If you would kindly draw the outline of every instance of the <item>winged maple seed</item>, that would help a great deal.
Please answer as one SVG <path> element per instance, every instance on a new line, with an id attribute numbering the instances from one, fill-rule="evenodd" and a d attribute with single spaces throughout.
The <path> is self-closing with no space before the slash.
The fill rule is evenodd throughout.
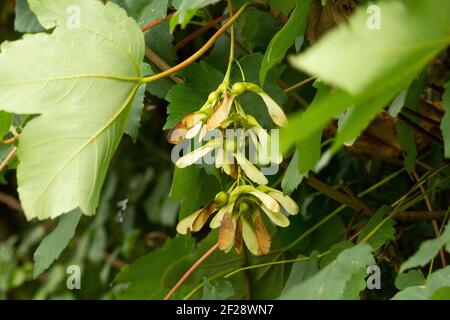
<path id="1" fill-rule="evenodd" d="M 169 143 L 175 144 L 179 144 L 185 139 L 191 139 L 198 135 L 200 142 L 204 137 L 206 132 L 220 127 L 225 128 L 233 124 L 235 122 L 230 120 L 230 114 L 235 115 L 246 116 L 235 97 L 245 94 L 247 92 L 252 92 L 258 94 L 263 100 L 274 123 L 280 126 L 284 126 L 287 122 L 287 118 L 280 106 L 266 93 L 258 86 L 252 83 L 244 82 L 237 82 L 229 89 L 222 83 L 216 90 L 210 93 L 206 102 L 197 112 L 190 113 L 185 116 L 168 132 L 167 139 Z"/>
<path id="2" fill-rule="evenodd" d="M 279 151 L 264 152 L 271 143 L 271 137 L 255 118 L 245 113 L 237 98 L 247 92 L 257 93 L 262 98 L 273 121 L 280 126 L 286 124 L 287 119 L 283 111 L 274 100 L 257 85 L 246 82 L 237 82 L 229 88 L 222 83 L 215 92 L 210 93 L 207 101 L 198 111 L 188 114 L 176 124 L 167 136 L 169 142 L 177 144 L 186 139 L 191 139 L 198 137 L 200 143 L 209 131 L 216 130 L 214 138 L 201 146 L 179 158 L 176 162 L 177 167 L 184 168 L 193 164 L 215 150 L 214 166 L 232 177 L 235 181 L 227 192 L 222 191 L 216 195 L 215 200 L 209 203 L 204 207 L 181 220 L 177 226 L 177 231 L 181 234 L 199 231 L 212 216 L 209 226 L 213 229 L 219 228 L 218 244 L 221 250 L 228 252 L 234 247 L 237 252 L 241 252 L 245 245 L 253 255 L 267 254 L 270 250 L 271 238 L 261 216 L 266 216 L 272 223 L 281 227 L 286 227 L 290 224 L 286 215 L 298 214 L 298 206 L 290 197 L 275 189 L 265 186 L 268 182 L 266 176 L 258 169 L 257 165 L 265 165 L 271 163 L 281 164 L 282 157 Z M 255 166 L 241 151 L 247 146 L 247 142 L 253 144 L 256 148 L 257 160 Z M 249 137 L 248 142 L 243 135 L 234 136 L 230 139 L 225 133 L 228 128 L 245 130 Z"/>
<path id="3" fill-rule="evenodd" d="M 181 220 L 177 226 L 177 231 L 181 234 L 186 234 L 190 232 L 197 232 L 205 225 L 211 216 L 213 216 L 209 224 L 210 228 L 214 229 L 219 228 L 218 242 L 221 250 L 228 252 L 234 247 L 237 253 L 241 253 L 244 244 L 252 254 L 257 255 L 267 254 L 270 250 L 271 238 L 263 221 L 262 213 L 266 216 L 270 222 L 281 227 L 285 227 L 289 226 L 289 221 L 286 215 L 294 215 L 298 213 L 299 209 L 298 205 L 288 196 L 276 189 L 265 186 L 241 185 L 232 187 L 226 192 L 222 191 L 217 194 L 214 200 L 204 207 Z"/>

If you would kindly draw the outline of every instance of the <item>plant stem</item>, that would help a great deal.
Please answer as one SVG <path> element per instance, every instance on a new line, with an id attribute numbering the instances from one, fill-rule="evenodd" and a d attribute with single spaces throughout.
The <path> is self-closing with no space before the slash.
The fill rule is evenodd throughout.
<path id="1" fill-rule="evenodd" d="M 217 249 L 219 245 L 217 243 L 213 246 L 198 259 L 186 272 L 179 280 L 175 285 L 164 298 L 163 300 L 168 300 L 190 275 L 199 265 Z"/>
<path id="2" fill-rule="evenodd" d="M 15 145 L 6 157 L 2 162 L 0 165 L 0 173 L 3 170 L 8 163 L 11 158 L 13 157 L 17 150 L 17 148 Z"/>
<path id="3" fill-rule="evenodd" d="M 181 40 L 175 45 L 175 49 L 177 50 L 183 47 L 198 37 L 211 28 L 218 24 L 223 20 L 229 17 L 231 13 L 225 13 L 225 14 L 208 22 L 207 24 L 195 31 L 190 34 Z M 234 13 L 238 11 L 239 10 L 234 10 Z"/>
<path id="4" fill-rule="evenodd" d="M 239 17 L 252 3 L 246 3 L 239 9 L 237 13 L 230 18 L 203 46 L 194 54 L 190 57 L 179 64 L 163 72 L 147 77 L 141 79 L 140 83 L 148 83 L 159 80 L 166 77 L 171 75 L 183 69 L 189 65 L 194 62 L 207 52 L 223 33 L 234 24 L 234 23 Z"/>
<path id="5" fill-rule="evenodd" d="M 230 32 L 231 37 L 230 40 L 230 52 L 228 65 L 224 81 L 224 82 L 228 87 L 230 81 L 232 64 L 233 64 L 235 52 L 235 38 L 234 27 L 235 26 L 231 25 Z M 233 10 L 231 0 L 227 0 L 228 8 L 228 10 L 230 14 L 230 20 L 233 19 Z"/>
<path id="6" fill-rule="evenodd" d="M 318 78 L 314 76 L 301 81 L 300 82 L 289 87 L 284 90 L 287 94 L 289 92 L 297 89 L 314 80 Z"/>
<path id="7" fill-rule="evenodd" d="M 144 32 L 145 32 L 152 28 L 153 27 L 162 23 L 166 20 L 170 19 L 173 15 L 175 13 L 170 13 L 172 14 L 167 15 L 165 19 L 157 19 L 141 27 L 141 31 Z"/>

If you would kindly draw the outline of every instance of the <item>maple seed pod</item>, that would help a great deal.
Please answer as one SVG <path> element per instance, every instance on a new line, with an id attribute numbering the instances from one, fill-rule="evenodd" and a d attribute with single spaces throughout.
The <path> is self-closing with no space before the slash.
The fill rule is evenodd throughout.
<path id="1" fill-rule="evenodd" d="M 217 206 L 221 206 L 225 205 L 228 201 L 228 197 L 227 193 L 226 193 L 222 191 L 218 193 L 217 193 L 215 197 L 215 201 L 217 205 Z"/>
<path id="2" fill-rule="evenodd" d="M 234 84 L 233 85 L 231 90 L 231 94 L 234 95 L 240 95 L 244 94 L 247 90 L 245 83 L 239 82 Z"/>
<path id="3" fill-rule="evenodd" d="M 241 202 L 239 208 L 239 212 L 243 214 L 247 213 L 248 211 L 249 213 L 250 208 L 249 204 L 246 202 Z"/>
<path id="4" fill-rule="evenodd" d="M 211 92 L 208 97 L 208 104 L 214 104 L 215 102 L 219 97 L 219 93 L 216 91 L 212 92 Z"/>

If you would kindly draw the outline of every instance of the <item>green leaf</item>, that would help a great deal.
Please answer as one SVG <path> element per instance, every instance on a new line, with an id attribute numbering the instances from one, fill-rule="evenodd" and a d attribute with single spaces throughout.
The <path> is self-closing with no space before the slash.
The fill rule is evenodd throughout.
<path id="1" fill-rule="evenodd" d="M 285 0 L 281 1 L 277 0 L 269 0 L 268 2 L 273 9 L 280 11 L 283 15 L 287 16 L 296 6 L 296 5 L 298 2 L 298 0 Z"/>
<path id="2" fill-rule="evenodd" d="M 439 289 L 450 286 L 450 267 L 446 267 L 435 272 L 430 275 L 427 279 L 424 285 L 409 287 L 401 291 L 395 295 L 392 299 L 395 300 L 424 300 L 428 299 Z"/>
<path id="3" fill-rule="evenodd" d="M 111 2 L 105 5 L 96 1 L 84 0 L 30 0 L 30 5 L 44 27 L 56 29 L 50 34 L 44 33 L 26 36 L 21 40 L 2 44 L 0 59 L 0 109 L 17 114 L 42 114 L 27 124 L 20 136 L 18 156 L 20 161 L 17 170 L 20 198 L 27 218 L 54 218 L 78 207 L 87 215 L 93 214 L 98 204 L 101 189 L 109 163 L 125 130 L 133 99 L 140 86 L 142 60 L 144 55 L 144 40 L 138 25 L 121 9 Z"/>
<path id="4" fill-rule="evenodd" d="M 191 166 L 182 169 L 176 168 L 174 172 L 172 187 L 170 193 L 170 199 L 177 201 L 181 204 L 179 218 L 181 219 L 205 205 L 214 198 L 215 194 L 220 191 L 216 180 L 213 176 L 207 175 L 203 169 L 195 166 Z M 193 181 L 195 181 L 195 185 L 193 185 Z M 201 186 L 209 186 L 206 188 Z"/>
<path id="5" fill-rule="evenodd" d="M 394 226 L 396 221 L 389 219 L 383 223 L 381 227 L 374 233 L 371 236 L 366 242 L 372 247 L 374 251 L 378 250 L 383 244 L 390 240 L 395 240 L 395 230 Z M 385 215 L 391 211 L 391 207 L 384 205 L 378 209 L 365 226 L 358 237 L 358 243 L 360 242 L 373 232 L 373 231 L 384 219 Z"/>
<path id="6" fill-rule="evenodd" d="M 274 36 L 270 42 L 263 59 L 259 75 L 261 86 L 265 83 L 267 73 L 273 66 L 282 61 L 285 56 L 287 51 L 294 43 L 296 38 L 303 35 L 305 31 L 309 10 L 312 0 L 297 0 L 295 9 L 290 16 L 289 19 L 279 32 Z"/>
<path id="7" fill-rule="evenodd" d="M 61 217 L 55 229 L 42 240 L 35 252 L 33 258 L 35 263 L 34 268 L 33 277 L 36 278 L 43 272 L 48 269 L 53 262 L 59 257 L 74 235 L 82 213 L 79 209 L 76 209 L 71 212 Z"/>
<path id="8" fill-rule="evenodd" d="M 320 259 L 320 268 L 322 269 L 334 261 L 341 252 L 354 246 L 352 242 L 348 240 L 344 240 L 344 241 L 339 242 L 330 247 L 329 253 Z"/>
<path id="9" fill-rule="evenodd" d="M 428 299 L 431 300 L 450 300 L 450 287 L 444 287 L 435 291 Z"/>
<path id="10" fill-rule="evenodd" d="M 407 0 L 405 1 L 383 1 L 378 4 L 381 14 L 381 28 L 377 30 L 368 27 L 368 16 L 364 5 L 350 18 L 349 25 L 344 25 L 332 31 L 317 44 L 304 54 L 292 59 L 294 65 L 314 75 L 355 95 L 363 94 L 367 90 L 371 91 L 378 87 L 389 87 L 400 82 L 409 84 L 413 79 L 425 66 L 434 57 L 450 43 L 450 37 L 448 31 L 450 27 L 450 2 L 438 0 Z"/>
<path id="11" fill-rule="evenodd" d="M 191 112 L 197 111 L 205 103 L 210 92 L 215 91 L 223 79 L 223 74 L 204 62 L 200 62 L 199 64 L 192 64 L 178 74 L 185 78 L 185 82 L 174 86 L 169 92 L 166 98 L 170 103 L 168 107 L 168 117 L 164 129 L 168 129 L 175 125 L 182 117 Z"/>
<path id="12" fill-rule="evenodd" d="M 282 292 L 282 296 L 283 295 L 288 292 L 294 287 L 302 283 L 317 273 L 319 270 L 317 262 L 317 258 L 313 256 L 307 260 L 303 261 L 295 262 L 292 266 L 291 271 Z M 302 256 L 297 257 L 301 258 Z"/>
<path id="13" fill-rule="evenodd" d="M 405 168 L 409 174 L 412 174 L 415 168 L 417 154 L 417 150 L 415 140 L 415 133 L 413 129 L 409 126 L 403 122 L 398 122 L 396 126 L 398 140 L 400 144 L 404 150 L 406 154 L 404 158 L 404 162 Z"/>
<path id="14" fill-rule="evenodd" d="M 287 168 L 282 180 L 281 185 L 284 193 L 289 194 L 293 192 L 298 186 L 300 184 L 304 177 L 304 175 L 300 174 L 299 169 L 299 152 L 300 151 L 296 150 Z"/>
<path id="15" fill-rule="evenodd" d="M 125 0 L 124 2 L 126 7 L 133 13 L 137 20 L 139 25 L 144 25 L 157 19 L 162 19 L 166 17 L 167 10 L 168 4 L 168 0 Z"/>
<path id="16" fill-rule="evenodd" d="M 182 28 L 185 28 L 189 22 L 195 15 L 199 9 L 208 5 L 216 3 L 221 0 L 186 0 L 182 1 L 175 15 L 171 19 L 170 25 L 172 33 L 177 24 L 181 24 Z"/>
<path id="17" fill-rule="evenodd" d="M 233 285 L 228 281 L 224 279 L 219 280 L 212 284 L 205 276 L 203 282 L 203 295 L 202 300 L 224 300 L 234 295 Z"/>
<path id="18" fill-rule="evenodd" d="M 420 286 L 425 285 L 426 280 L 421 270 L 411 270 L 406 273 L 402 273 L 398 275 L 395 281 L 395 285 L 397 289 L 402 290 L 408 287 L 415 286 Z"/>
<path id="19" fill-rule="evenodd" d="M 128 135 L 132 138 L 135 143 L 139 132 L 142 112 L 143 111 L 144 101 L 146 87 L 145 83 L 138 88 L 138 89 L 131 105 L 131 109 L 126 127 L 125 132 Z"/>
<path id="20" fill-rule="evenodd" d="M 6 112 L 0 111 L 0 139 L 2 139 L 6 133 L 8 133 L 11 127 L 12 122 L 13 118 L 13 114 Z"/>
<path id="21" fill-rule="evenodd" d="M 450 4 L 437 0 L 423 0 L 413 1 L 384 1 L 379 4 L 382 14 L 382 30 L 372 30 L 367 27 L 367 13 L 362 9 L 353 15 L 348 25 L 344 25 L 326 35 L 320 42 L 305 53 L 291 59 L 294 66 L 317 76 L 325 81 L 343 89 L 332 91 L 327 97 L 317 100 L 314 109 L 310 107 L 304 114 L 298 114 L 291 117 L 288 127 L 281 132 L 282 148 L 287 151 L 295 142 L 304 140 L 314 132 L 322 127 L 335 116 L 352 106 L 351 114 L 339 132 L 331 149 L 322 159 L 322 165 L 346 142 L 354 140 L 369 123 L 378 112 L 402 90 L 407 87 L 426 65 L 429 61 L 450 43 L 447 26 L 439 21 L 450 22 Z M 299 133 L 297 128 L 303 128 Z"/>
<path id="22" fill-rule="evenodd" d="M 357 273 L 360 277 L 364 275 L 363 280 L 367 273 L 361 273 L 362 269 L 365 271 L 367 266 L 375 263 L 374 259 L 371 253 L 372 249 L 368 244 L 360 244 L 344 251 L 340 253 L 336 259 L 326 267 L 319 272 L 308 279 L 304 282 L 293 287 L 286 293 L 281 296 L 280 299 L 313 300 L 332 300 L 343 299 L 347 286 L 354 285 L 350 282 L 361 281 L 360 278 L 357 279 L 353 277 Z"/>
<path id="23" fill-rule="evenodd" d="M 441 124 L 441 128 L 442 134 L 444 138 L 445 156 L 446 158 L 450 158 L 450 82 L 445 83 L 445 91 L 442 100 L 445 113 L 444 117 L 442 119 Z"/>
<path id="24" fill-rule="evenodd" d="M 306 139 L 298 141 L 296 148 L 298 151 L 299 156 L 298 160 L 299 162 L 298 166 L 300 174 L 305 175 L 309 173 L 309 171 L 314 169 L 317 163 L 320 159 L 321 153 L 321 146 L 322 130 L 319 129 L 311 134 Z M 325 96 L 329 93 L 329 88 L 320 82 L 317 82 L 313 85 L 318 88 L 314 99 L 309 108 L 315 108 L 315 102 Z"/>
<path id="25" fill-rule="evenodd" d="M 445 230 L 438 238 L 422 242 L 420 246 L 418 251 L 405 262 L 401 265 L 400 272 L 402 272 L 408 269 L 413 268 L 419 266 L 424 266 L 430 262 L 432 258 L 434 258 L 442 247 L 446 246 L 446 250 L 450 252 L 450 223 L 446 226 Z"/>
<path id="26" fill-rule="evenodd" d="M 31 11 L 27 0 L 16 0 L 16 5 L 15 12 L 16 14 L 14 24 L 14 29 L 19 32 L 26 33 L 35 33 L 43 31 L 44 29 L 39 22 L 35 14 Z"/>
<path id="27" fill-rule="evenodd" d="M 288 125 L 282 129 L 280 134 L 281 146 L 283 153 L 285 153 L 289 150 L 291 146 L 299 142 L 307 139 L 325 126 L 333 116 L 340 114 L 353 104 L 354 98 L 347 93 L 341 90 L 332 90 L 329 94 L 314 100 L 314 104 L 313 102 L 304 113 L 301 111 L 292 115 L 289 119 Z"/>
<path id="28" fill-rule="evenodd" d="M 124 268 L 115 278 L 115 283 L 124 282 L 129 283 L 128 287 L 117 295 L 119 299 L 161 299 L 168 290 L 162 286 L 161 281 L 168 267 L 180 259 L 192 252 L 195 243 L 193 238 L 187 236 L 183 236 L 167 241 L 162 248 L 158 248 L 146 255 L 141 257 L 131 265 Z"/>

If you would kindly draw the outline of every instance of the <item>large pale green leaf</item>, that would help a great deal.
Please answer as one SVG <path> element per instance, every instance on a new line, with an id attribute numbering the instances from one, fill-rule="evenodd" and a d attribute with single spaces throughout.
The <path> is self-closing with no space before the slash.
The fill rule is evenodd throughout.
<path id="1" fill-rule="evenodd" d="M 450 43 L 448 31 L 450 24 L 450 3 L 437 0 L 384 1 L 380 3 L 382 24 L 380 30 L 372 30 L 367 27 L 368 16 L 364 9 L 359 10 L 350 20 L 349 25 L 344 25 L 331 32 L 304 54 L 299 55 L 291 60 L 294 66 L 320 77 L 323 80 L 340 88 L 331 92 L 328 96 L 318 100 L 304 113 L 291 116 L 288 127 L 282 131 L 282 146 L 285 151 L 296 142 L 304 140 L 336 116 L 348 108 L 352 107 L 351 114 L 339 132 L 331 150 L 335 152 L 346 142 L 354 140 L 380 110 L 402 90 L 406 88 L 425 66 L 428 62 Z M 326 154 L 325 161 L 331 154 Z"/>
<path id="2" fill-rule="evenodd" d="M 304 300 L 331 299 L 331 300 L 348 298 L 348 291 L 347 287 L 354 285 L 352 282 L 361 282 L 366 274 L 365 272 L 361 273 L 362 269 L 365 271 L 367 266 L 375 263 L 374 259 L 371 253 L 372 249 L 368 244 L 361 244 L 348 249 L 340 253 L 336 259 L 319 272 L 301 283 L 293 287 L 279 298 L 284 299 L 295 299 Z M 353 277 L 356 273 L 360 276 L 357 278 Z"/>
<path id="3" fill-rule="evenodd" d="M 395 300 L 424 300 L 428 299 L 438 290 L 445 287 L 450 287 L 450 267 L 446 267 L 435 272 L 430 275 L 427 279 L 425 285 L 415 286 L 406 288 L 395 295 L 392 299 Z"/>
<path id="4" fill-rule="evenodd" d="M 446 227 L 444 232 L 438 238 L 426 241 L 421 244 L 418 251 L 405 262 L 401 265 L 400 272 L 402 272 L 407 269 L 413 268 L 419 266 L 424 266 L 430 262 L 432 258 L 436 256 L 441 248 L 445 246 L 447 251 L 450 252 L 450 222 Z"/>
<path id="5" fill-rule="evenodd" d="M 144 39 L 137 24 L 121 9 L 113 3 L 105 5 L 97 1 L 83 0 L 30 0 L 30 6 L 37 15 L 40 22 L 46 28 L 56 27 L 51 34 L 44 33 L 26 36 L 21 40 L 1 45 L 0 64 L 0 109 L 17 114 L 42 114 L 27 125 L 20 136 L 18 156 L 20 161 L 17 171 L 20 197 L 27 219 L 55 217 L 78 207 L 86 214 L 94 214 L 108 165 L 126 128 L 133 99 L 140 86 L 142 60 L 144 55 Z"/>
<path id="6" fill-rule="evenodd" d="M 295 9 L 282 29 L 274 36 L 270 42 L 263 59 L 259 75 L 261 84 L 264 84 L 268 70 L 281 61 L 285 56 L 288 49 L 293 45 L 296 38 L 304 34 L 310 6 L 312 0 L 297 0 Z"/>
<path id="7" fill-rule="evenodd" d="M 315 46 L 304 54 L 292 60 L 294 65 L 356 95 L 380 86 L 389 87 L 398 82 L 409 81 L 424 68 L 427 63 L 450 43 L 450 2 L 439 0 L 406 0 L 402 1 L 383 1 L 378 4 L 381 14 L 380 29 L 369 28 L 370 17 L 367 13 L 365 5 L 353 15 L 348 25 L 344 25 L 328 34 Z"/>
<path id="8" fill-rule="evenodd" d="M 61 218 L 56 228 L 42 240 L 34 254 L 34 263 L 35 261 L 33 276 L 35 278 L 48 268 L 60 255 L 74 235 L 74 234 L 82 213 L 79 209 L 76 209 Z"/>

